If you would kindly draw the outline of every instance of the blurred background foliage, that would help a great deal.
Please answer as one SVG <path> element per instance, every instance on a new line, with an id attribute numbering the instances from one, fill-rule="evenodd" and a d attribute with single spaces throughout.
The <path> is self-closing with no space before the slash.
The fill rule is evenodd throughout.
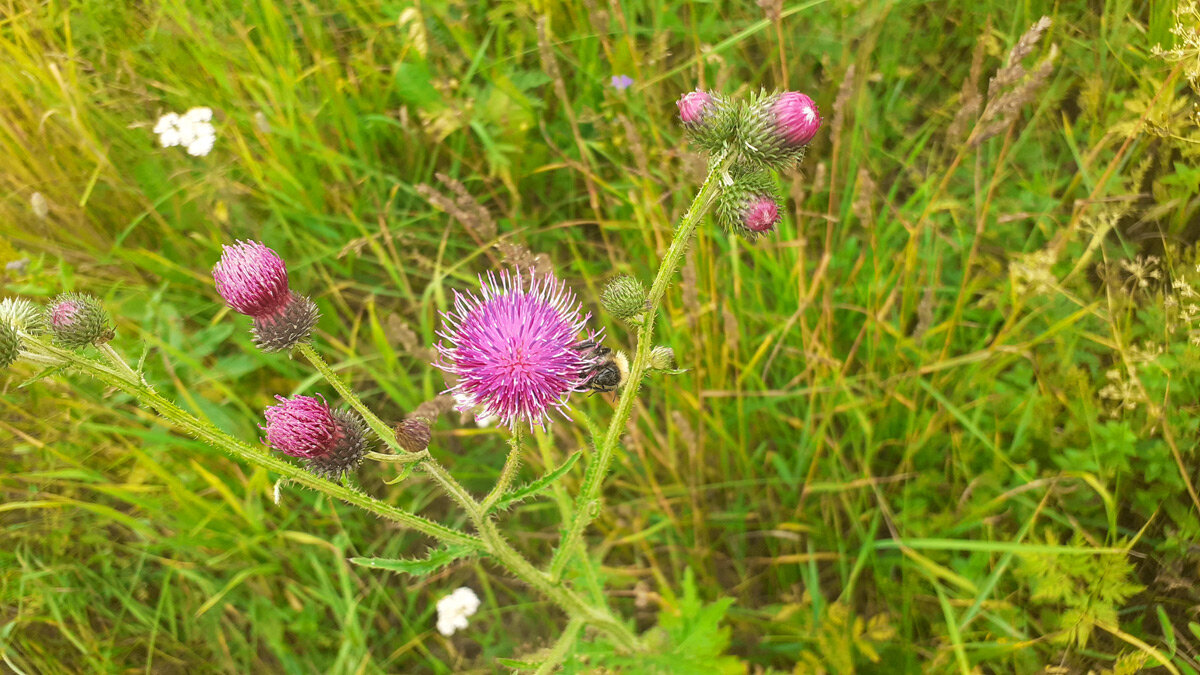
<path id="1" fill-rule="evenodd" d="M 599 311 L 598 288 L 618 271 L 647 278 L 705 170 L 675 125 L 675 98 L 696 86 L 741 96 L 760 87 L 804 90 L 820 104 L 827 122 L 797 176 L 781 179 L 789 207 L 779 233 L 752 246 L 702 227 L 657 333 L 688 373 L 646 386 L 592 533 L 614 603 L 643 628 L 725 597 L 732 672 L 1190 672 L 1198 671 L 1197 352 L 1192 340 L 1200 178 L 1195 84 L 1200 52 L 1154 53 L 1187 42 L 1188 16 L 1171 0 L 698 2 L 691 0 L 545 0 L 536 2 L 0 1 L 0 276 L 6 294 L 43 299 L 65 289 L 101 295 L 118 321 L 117 345 L 183 406 L 247 440 L 274 394 L 329 392 L 302 364 L 253 350 L 246 321 L 221 307 L 208 275 L 222 244 L 242 237 L 265 241 L 288 259 L 294 285 L 321 305 L 318 345 L 385 419 L 398 419 L 444 387 L 428 365 L 440 309 L 479 273 L 500 265 L 543 265 L 568 279 L 616 346 L 630 347 L 628 330 Z M 472 562 L 420 581 L 350 566 L 348 557 L 416 555 L 427 542 L 297 488 L 272 503 L 273 477 L 163 428 L 121 396 L 65 373 L 19 388 L 35 371 L 23 365 L 0 375 L 0 659 L 15 672 L 495 672 L 497 659 L 546 647 L 565 623 L 538 596 Z M 486 490 L 504 461 L 504 437 L 447 414 L 436 425 L 434 451 L 471 489 Z M 158 147 L 151 127 L 163 112 L 213 107 L 218 144 L 207 158 Z M 366 468 L 362 487 L 392 502 L 464 525 L 419 477 L 387 486 L 388 469 Z M 557 535 L 554 500 L 522 504 L 507 517 L 515 545 L 541 558 Z M 485 600 L 470 629 L 447 640 L 433 631 L 435 599 L 466 583 Z M 555 423 L 524 471 L 532 477 L 586 444 L 573 423 Z M 579 415 L 606 422 L 610 397 L 579 398 Z M 1044 15 L 1053 21 L 1039 40 L 1020 37 Z"/>

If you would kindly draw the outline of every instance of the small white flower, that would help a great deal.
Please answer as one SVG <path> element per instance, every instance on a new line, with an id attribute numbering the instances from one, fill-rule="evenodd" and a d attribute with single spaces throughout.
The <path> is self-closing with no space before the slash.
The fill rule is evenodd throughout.
<path id="1" fill-rule="evenodd" d="M 207 155 L 213 148 L 215 141 L 215 129 L 211 123 L 212 109 L 205 107 L 191 108 L 182 115 L 170 113 L 161 116 L 153 129 L 159 136 L 159 140 L 162 147 L 184 146 L 189 155 L 196 156 Z"/>
<path id="2" fill-rule="evenodd" d="M 31 207 L 35 215 L 41 219 L 45 219 L 49 213 L 49 205 L 45 196 L 39 192 L 33 192 L 31 196 Z"/>
<path id="3" fill-rule="evenodd" d="M 477 611 L 481 603 L 474 591 L 468 587 L 461 587 L 439 600 L 436 606 L 438 615 L 437 628 L 441 634 L 448 637 L 458 630 L 462 630 L 468 628 L 468 618 Z"/>

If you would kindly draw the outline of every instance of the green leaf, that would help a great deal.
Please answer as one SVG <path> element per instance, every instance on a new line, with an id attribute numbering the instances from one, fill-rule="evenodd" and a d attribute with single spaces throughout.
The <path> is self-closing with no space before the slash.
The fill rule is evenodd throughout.
<path id="1" fill-rule="evenodd" d="M 577 451 L 572 454 L 558 467 L 538 479 L 510 492 L 499 500 L 490 511 L 504 510 L 514 504 L 529 498 L 543 491 L 568 472 L 581 456 L 581 451 Z"/>
<path id="2" fill-rule="evenodd" d="M 461 558 L 468 557 L 477 553 L 474 548 L 462 545 L 449 545 L 440 548 L 431 550 L 426 558 L 420 559 L 357 558 L 350 558 L 351 563 L 371 568 L 400 572 L 416 576 L 425 576 L 433 573 Z"/>

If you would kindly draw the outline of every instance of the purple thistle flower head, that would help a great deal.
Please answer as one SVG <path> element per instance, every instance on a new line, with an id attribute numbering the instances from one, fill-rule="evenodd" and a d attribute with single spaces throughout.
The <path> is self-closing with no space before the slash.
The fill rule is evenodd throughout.
<path id="1" fill-rule="evenodd" d="M 77 300 L 70 298 L 66 298 L 50 307 L 49 316 L 49 322 L 52 328 L 57 329 L 65 329 L 69 328 L 74 324 L 81 309 L 81 303 Z"/>
<path id="2" fill-rule="evenodd" d="M 358 467 L 368 449 L 365 426 L 361 419 L 346 411 L 334 410 L 322 399 L 299 395 L 289 399 L 276 395 L 280 403 L 265 410 L 266 425 L 262 427 L 268 444 L 287 455 L 303 459 L 309 471 L 333 480 Z"/>
<path id="3" fill-rule="evenodd" d="M 267 441 L 271 446 L 288 455 L 299 458 L 310 459 L 326 455 L 338 442 L 343 434 L 331 409 L 323 399 L 299 395 L 289 399 L 276 395 L 279 404 L 267 408 L 264 413 L 267 423 L 264 429 Z"/>
<path id="4" fill-rule="evenodd" d="M 212 270 L 217 291 L 231 308 L 240 313 L 257 318 L 278 315 L 286 308 L 291 297 L 288 285 L 286 264 L 277 253 L 260 242 L 240 241 L 231 246 L 224 246 L 221 258 Z"/>
<path id="5" fill-rule="evenodd" d="M 532 269 L 524 277 L 520 271 L 512 275 L 507 271 L 480 277 L 480 294 L 455 294 L 454 310 L 443 313 L 444 323 L 439 335 L 444 340 L 438 344 L 439 358 L 433 365 L 457 377 L 457 383 L 448 390 L 463 397 L 459 410 L 481 407 L 510 428 L 522 422 L 544 426 L 550 407 L 565 415 L 569 393 L 585 390 L 584 382 L 596 359 L 592 351 L 600 336 L 589 334 L 585 340 L 579 339 L 591 314 L 580 316 L 580 305 L 571 289 L 552 275 L 537 276 Z"/>
<path id="6" fill-rule="evenodd" d="M 779 95 L 774 102 L 773 111 L 777 130 L 785 142 L 795 147 L 803 146 L 810 142 L 821 126 L 821 119 L 817 106 L 811 98 L 803 93 L 788 91 Z"/>
<path id="7" fill-rule="evenodd" d="M 774 197 L 760 194 L 752 198 L 747 202 L 742 214 L 742 220 L 745 227 L 753 233 L 766 233 L 772 231 L 779 220 L 778 203 Z"/>

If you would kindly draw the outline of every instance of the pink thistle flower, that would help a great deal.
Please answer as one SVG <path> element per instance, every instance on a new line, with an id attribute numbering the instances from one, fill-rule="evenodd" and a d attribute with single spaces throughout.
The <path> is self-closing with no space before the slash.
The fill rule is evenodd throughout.
<path id="1" fill-rule="evenodd" d="M 64 329 L 69 327 L 74 324 L 76 318 L 80 311 L 81 307 L 80 303 L 72 299 L 65 299 L 51 307 L 49 321 L 51 326 L 56 329 Z"/>
<path id="2" fill-rule="evenodd" d="M 266 443 L 285 454 L 306 460 L 308 468 L 319 475 L 334 478 L 359 466 L 366 451 L 367 442 L 363 422 L 349 412 L 334 410 L 322 399 L 299 395 L 289 399 L 279 396 L 275 397 L 280 403 L 265 410 L 266 425 L 262 428 L 266 435 Z"/>
<path id="3" fill-rule="evenodd" d="M 761 234 L 772 231 L 780 219 L 777 201 L 769 195 L 757 195 L 749 200 L 742 213 L 742 222 L 745 227 L 752 232 Z"/>
<path id="4" fill-rule="evenodd" d="M 803 93 L 789 91 L 778 95 L 772 107 L 777 131 L 786 143 L 796 147 L 804 146 L 813 139 L 821 125 L 821 119 L 817 106 L 811 98 Z"/>
<path id="5" fill-rule="evenodd" d="M 598 337 L 590 334 L 586 340 L 579 339 L 591 314 L 580 316 L 580 305 L 571 289 L 552 275 L 537 276 L 532 269 L 524 278 L 520 271 L 511 276 L 508 271 L 480 277 L 480 295 L 455 293 L 454 311 L 443 313 L 444 324 L 438 334 L 445 342 L 438 343 L 439 359 L 433 365 L 457 377 L 457 383 L 448 390 L 460 397 L 459 411 L 482 407 L 486 413 L 498 417 L 501 423 L 513 427 L 522 422 L 544 426 L 550 407 L 566 416 L 568 394 L 586 390 L 585 381 L 597 358 L 594 354 Z"/>
<path id="6" fill-rule="evenodd" d="M 677 102 L 681 121 L 686 125 L 695 125 L 701 122 L 706 113 L 706 109 L 713 101 L 712 96 L 704 91 L 699 89 L 684 94 Z"/>
<path id="7" fill-rule="evenodd" d="M 277 253 L 260 242 L 240 241 L 231 246 L 224 246 L 221 258 L 212 270 L 217 291 L 230 307 L 240 313 L 253 317 L 273 316 L 281 313 L 290 300 L 286 264 Z"/>
<path id="8" fill-rule="evenodd" d="M 240 241 L 231 246 L 224 246 L 221 258 L 212 270 L 217 291 L 230 307 L 236 311 L 254 318 L 255 343 L 266 352 L 284 351 L 308 339 L 319 318 L 317 307 L 310 299 L 289 290 L 286 264 L 277 253 L 260 242 Z"/>

